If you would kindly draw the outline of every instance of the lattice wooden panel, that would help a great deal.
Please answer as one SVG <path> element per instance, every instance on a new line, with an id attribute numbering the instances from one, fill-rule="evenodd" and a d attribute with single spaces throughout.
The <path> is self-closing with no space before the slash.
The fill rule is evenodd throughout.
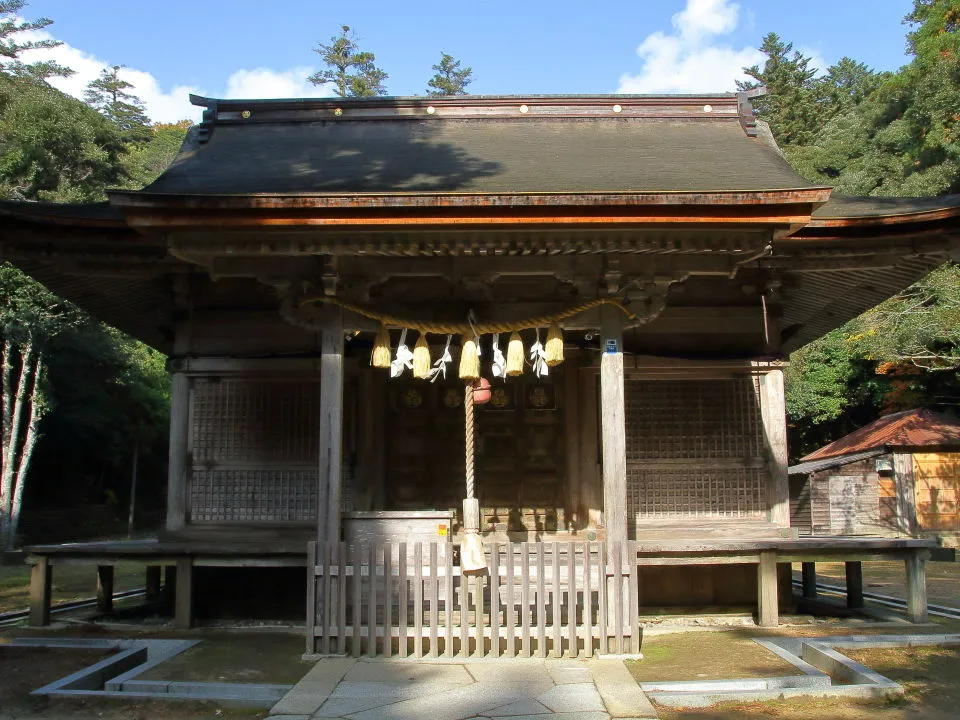
<path id="1" fill-rule="evenodd" d="M 215 463 L 280 463 L 315 462 L 318 456 L 319 420 L 319 383 L 304 381 L 274 381 L 249 379 L 212 380 L 196 379 L 191 390 L 191 451 L 194 464 Z"/>
<path id="2" fill-rule="evenodd" d="M 199 378 L 194 380 L 191 390 L 190 443 L 192 470 L 189 493 L 191 522 L 246 522 L 313 521 L 316 517 L 319 441 L 319 383 L 306 380 L 277 381 L 254 378 Z"/>
<path id="3" fill-rule="evenodd" d="M 767 511 L 765 452 L 761 414 L 753 378 L 732 378 L 720 380 L 694 380 L 668 381 L 626 379 L 626 414 L 627 498 L 629 516 L 637 520 L 669 516 L 762 517 Z"/>
<path id="4" fill-rule="evenodd" d="M 314 521 L 317 514 L 317 470 L 281 470 L 277 469 L 249 470 L 194 470 L 190 489 L 191 522 L 292 521 Z"/>
<path id="5" fill-rule="evenodd" d="M 750 378 L 734 378 L 722 380 L 707 380 L 659 381 L 627 378 L 625 384 L 626 436 L 626 460 L 762 457 L 764 444 L 760 411 L 754 390 L 754 380 Z"/>
<path id="6" fill-rule="evenodd" d="M 758 468 L 709 468 L 687 467 L 669 470 L 646 470 L 632 465 L 627 472 L 627 501 L 630 512 L 637 518 L 706 516 L 727 517 L 765 517 L 767 506 L 765 494 L 765 470 Z"/>

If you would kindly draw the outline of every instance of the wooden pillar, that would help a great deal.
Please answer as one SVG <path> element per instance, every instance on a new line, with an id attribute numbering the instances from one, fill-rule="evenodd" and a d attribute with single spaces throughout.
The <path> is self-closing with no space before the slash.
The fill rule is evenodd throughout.
<path id="1" fill-rule="evenodd" d="M 340 542 L 340 514 L 342 483 L 342 429 L 343 407 L 343 330 L 341 309 L 333 305 L 324 305 L 322 315 L 320 389 L 320 427 L 318 493 L 318 541 Z"/>
<path id="2" fill-rule="evenodd" d="M 566 504 L 568 512 L 572 514 L 566 518 L 568 529 L 586 527 L 586 519 L 581 515 L 584 511 L 581 499 L 579 465 L 580 461 L 579 440 L 579 357 L 574 355 L 566 360 L 563 367 L 564 379 L 563 405 L 564 409 L 564 442 L 566 454 L 566 477 L 567 493 Z"/>
<path id="3" fill-rule="evenodd" d="M 802 597 L 806 599 L 814 599 L 817 597 L 816 578 L 816 562 L 802 562 Z"/>
<path id="4" fill-rule="evenodd" d="M 188 470 L 187 463 L 189 428 L 189 398 L 190 384 L 189 379 L 183 372 L 174 372 L 172 378 L 170 404 L 170 433 L 169 442 L 167 510 L 166 527 L 168 531 L 178 531 L 184 527 L 186 521 Z"/>
<path id="5" fill-rule="evenodd" d="M 188 629 L 192 627 L 193 619 L 193 594 L 192 589 L 193 571 L 192 556 L 185 556 L 177 559 L 176 570 L 174 624 L 177 629 Z"/>
<path id="6" fill-rule="evenodd" d="M 905 535 L 915 535 L 917 531 L 916 503 L 915 482 L 913 470 L 913 459 L 911 453 L 895 452 L 893 456 L 893 463 L 896 492 L 896 504 L 898 524 L 898 530 Z"/>
<path id="7" fill-rule="evenodd" d="M 36 559 L 31 571 L 29 626 L 44 626 L 50 623 L 50 612 L 52 581 L 52 567 L 48 557 L 43 556 Z"/>
<path id="8" fill-rule="evenodd" d="M 145 576 L 145 598 L 147 603 L 155 603 L 159 601 L 161 597 L 161 567 L 156 565 L 150 565 L 146 567 Z"/>
<path id="9" fill-rule="evenodd" d="M 925 563 L 930 551 L 920 550 L 911 552 L 905 561 L 907 600 L 907 618 L 910 622 L 919 623 L 928 623 L 928 612 Z"/>
<path id="10" fill-rule="evenodd" d="M 846 599 L 848 608 L 855 609 L 864 607 L 863 590 L 862 563 L 858 561 L 849 561 L 845 563 L 846 585 Z"/>
<path id="11" fill-rule="evenodd" d="M 97 586 L 96 591 L 97 611 L 103 613 L 111 613 L 113 609 L 114 576 L 114 566 L 110 565 L 97 565 Z"/>
<path id="12" fill-rule="evenodd" d="M 772 551 L 761 551 L 758 568 L 758 619 L 760 627 L 774 627 L 778 625 L 778 579 L 776 553 Z"/>
<path id="13" fill-rule="evenodd" d="M 624 547 L 627 540 L 625 428 L 624 366 L 623 347 L 623 314 L 618 308 L 604 305 L 601 311 L 601 396 L 600 407 L 603 489 L 604 524 L 608 546 L 612 547 L 612 543 L 620 543 Z"/>
<path id="14" fill-rule="evenodd" d="M 783 370 L 773 369 L 760 376 L 758 391 L 764 434 L 768 455 L 768 470 L 770 478 L 768 485 L 768 520 L 779 527 L 790 527 L 789 506 L 789 489 L 785 399 Z"/>

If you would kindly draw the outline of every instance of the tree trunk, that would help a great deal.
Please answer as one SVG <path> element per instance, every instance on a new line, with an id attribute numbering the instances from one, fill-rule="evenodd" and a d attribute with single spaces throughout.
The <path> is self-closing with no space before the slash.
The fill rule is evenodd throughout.
<path id="1" fill-rule="evenodd" d="M 142 419 L 138 424 L 134 447 L 133 451 L 131 473 L 131 484 L 129 504 L 128 527 L 128 537 L 132 537 L 134 524 L 136 496 L 138 469 L 138 458 L 139 452 L 140 436 L 142 425 Z"/>
<path id="2" fill-rule="evenodd" d="M 37 429 L 42 415 L 39 396 L 43 365 L 43 354 L 38 354 L 33 372 L 33 383 L 30 395 L 30 411 L 26 434 L 18 465 L 13 500 L 10 513 L 10 519 L 6 548 L 9 552 L 15 549 L 16 540 L 23 500 L 23 494 L 32 454 L 38 437 Z"/>
<path id="3" fill-rule="evenodd" d="M 20 428 L 25 410 L 24 406 L 34 353 L 33 342 L 28 340 L 26 344 L 21 350 L 20 374 L 17 383 L 16 397 L 12 401 L 11 418 L 9 432 L 4 439 L 2 477 L 0 477 L 0 546 L 9 547 L 13 540 L 10 528 L 15 480 L 19 463 L 17 450 L 20 443 Z M 10 402 L 10 391 L 5 393 L 4 408 L 5 413 Z M 34 392 L 36 392 L 36 383 L 34 383 Z M 4 374 L 6 380 L 6 368 Z"/>

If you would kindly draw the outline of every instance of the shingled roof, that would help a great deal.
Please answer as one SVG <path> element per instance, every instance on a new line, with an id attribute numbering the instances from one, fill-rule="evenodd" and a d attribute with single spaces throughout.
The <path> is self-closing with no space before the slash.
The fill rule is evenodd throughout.
<path id="1" fill-rule="evenodd" d="M 203 124 L 196 128 L 170 168 L 142 193 L 204 195 L 449 192 L 495 194 L 541 193 L 734 192 L 817 188 L 795 172 L 775 149 L 756 137 L 752 112 L 742 96 L 723 94 L 698 96 L 575 96 L 327 99 L 323 100 L 217 100 L 193 97 L 193 102 L 206 107 Z"/>
<path id="2" fill-rule="evenodd" d="M 960 446 L 960 422 L 927 409 L 914 409 L 885 416 L 802 458 L 803 462 L 818 460 L 857 453 L 862 453 L 879 448 L 928 447 Z"/>

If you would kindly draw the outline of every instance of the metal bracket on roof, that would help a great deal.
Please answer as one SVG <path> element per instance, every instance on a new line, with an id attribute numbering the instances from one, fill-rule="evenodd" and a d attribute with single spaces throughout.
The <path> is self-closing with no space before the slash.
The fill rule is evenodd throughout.
<path id="1" fill-rule="evenodd" d="M 198 127 L 197 134 L 197 143 L 204 144 L 210 140 L 218 114 L 218 106 L 216 101 L 210 100 L 203 113 L 201 122 Z"/>
<path id="2" fill-rule="evenodd" d="M 737 93 L 738 107 L 738 113 L 741 126 L 748 137 L 757 137 L 757 123 L 755 113 L 749 98 L 766 95 L 766 88 L 756 88 L 748 91 L 742 91 Z"/>

